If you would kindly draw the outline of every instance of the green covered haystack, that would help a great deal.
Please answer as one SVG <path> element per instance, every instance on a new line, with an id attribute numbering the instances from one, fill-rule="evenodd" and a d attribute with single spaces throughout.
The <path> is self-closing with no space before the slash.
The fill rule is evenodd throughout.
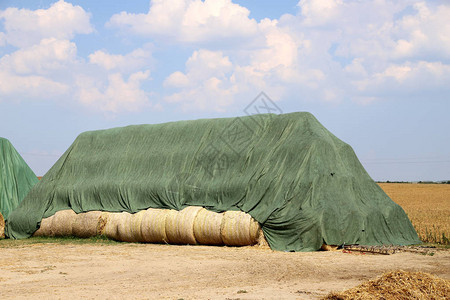
<path id="1" fill-rule="evenodd" d="M 7 219 L 11 211 L 13 211 L 25 197 L 29 191 L 38 181 L 36 176 L 20 155 L 8 140 L 4 138 L 0 138 L 0 213 Z"/>
<path id="2" fill-rule="evenodd" d="M 403 209 L 392 201 L 370 177 L 361 165 L 351 147 L 337 138 L 327 130 L 309 113 L 292 113 L 280 115 L 267 114 L 237 118 L 207 119 L 151 125 L 141 125 L 82 133 L 65 153 L 28 195 L 7 221 L 6 234 L 11 238 L 26 238 L 38 229 L 40 221 L 60 210 L 71 209 L 78 213 L 95 210 L 133 213 L 150 208 L 162 208 L 180 210 L 188 206 L 201 206 L 217 212 L 236 210 L 247 212 L 261 224 L 265 236 L 272 249 L 286 251 L 308 251 L 320 249 L 323 243 L 331 245 L 352 244 L 393 244 L 402 245 L 420 243 L 417 235 Z"/>

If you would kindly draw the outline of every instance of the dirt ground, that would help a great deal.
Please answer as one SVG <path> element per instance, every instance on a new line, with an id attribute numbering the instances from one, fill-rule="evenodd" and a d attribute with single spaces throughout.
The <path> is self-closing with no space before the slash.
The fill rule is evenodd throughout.
<path id="1" fill-rule="evenodd" d="M 424 271 L 450 280 L 450 250 L 439 250 L 432 256 L 413 253 L 399 253 L 392 255 L 374 255 L 357 253 L 329 252 L 289 253 L 272 251 L 266 248 L 244 247 L 184 246 L 122 243 L 114 244 L 32 244 L 15 247 L 0 248 L 0 299 L 77 299 L 81 298 L 86 299 L 314 299 L 325 295 L 332 290 L 337 291 L 349 288 L 391 270 L 402 269 L 406 271 Z"/>

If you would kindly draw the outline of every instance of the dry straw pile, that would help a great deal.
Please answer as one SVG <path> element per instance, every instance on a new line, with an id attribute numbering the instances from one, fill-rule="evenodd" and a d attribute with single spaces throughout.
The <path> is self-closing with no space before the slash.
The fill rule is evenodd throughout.
<path id="1" fill-rule="evenodd" d="M 358 286 L 340 293 L 329 293 L 324 299 L 384 299 L 388 300 L 411 299 L 449 299 L 450 291 L 450 280 L 442 279 L 427 273 L 419 272 L 407 272 L 399 270 L 386 273 L 377 279 L 366 282 Z"/>
<path id="2" fill-rule="evenodd" d="M 0 211 L 0 239 L 5 238 L 5 232 L 4 234 L 5 225 L 5 221 L 3 216 Z"/>
<path id="3" fill-rule="evenodd" d="M 259 225 L 249 214 L 239 211 L 229 211 L 222 213 L 211 212 L 202 207 L 190 206 L 180 211 L 164 209 L 148 209 L 132 214 L 126 212 L 114 213 L 95 211 L 77 214 L 71 210 L 58 211 L 55 215 L 42 220 L 39 230 L 35 231 L 34 236 L 75 236 L 85 238 L 99 235 L 103 235 L 115 240 L 127 242 L 137 242 L 183 244 L 199 244 L 241 246 L 259 244 L 263 244 L 265 240 Z"/>

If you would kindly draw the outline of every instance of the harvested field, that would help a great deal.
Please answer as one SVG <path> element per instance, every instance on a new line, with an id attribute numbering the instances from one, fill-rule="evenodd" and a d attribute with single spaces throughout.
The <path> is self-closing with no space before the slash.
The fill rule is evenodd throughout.
<path id="1" fill-rule="evenodd" d="M 267 248 L 248 247 L 198 246 L 186 246 L 151 244 L 119 243 L 106 241 L 98 243 L 80 244 L 76 241 L 68 243 L 48 244 L 0 240 L 0 283 L 2 287 L 0 291 L 1 298 L 28 299 L 63 299 L 74 296 L 84 299 L 316 299 L 325 296 L 331 292 L 347 290 L 390 271 L 399 269 L 409 272 L 420 271 L 430 273 L 441 278 L 450 279 L 450 250 L 438 250 L 433 256 L 413 253 L 399 253 L 392 255 L 375 255 L 337 251 L 326 251 L 299 253 L 275 252 Z"/>
<path id="2" fill-rule="evenodd" d="M 392 200 L 398 204 L 404 209 L 423 242 L 432 243 L 436 243 L 448 245 L 450 236 L 450 184 L 419 184 L 397 183 L 379 183 L 380 186 Z"/>

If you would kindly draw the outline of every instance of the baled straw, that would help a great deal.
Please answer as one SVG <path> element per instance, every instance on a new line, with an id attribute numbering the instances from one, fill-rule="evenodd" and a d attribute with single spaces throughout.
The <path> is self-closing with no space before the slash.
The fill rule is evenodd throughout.
<path id="1" fill-rule="evenodd" d="M 190 206 L 178 212 L 174 213 L 171 212 L 167 215 L 165 225 L 166 233 L 169 243 L 178 244 L 197 244 L 194 233 L 194 221 L 197 214 L 202 208 L 198 206 Z"/>
<path id="2" fill-rule="evenodd" d="M 62 210 L 55 213 L 52 224 L 52 230 L 55 236 L 71 236 L 72 234 L 73 224 L 76 218 L 76 214 L 73 210 L 69 209 L 70 210 Z"/>
<path id="3" fill-rule="evenodd" d="M 108 212 L 101 212 L 101 213 L 98 220 L 97 229 L 97 235 L 104 235 L 105 228 L 108 221 L 108 220 L 110 213 Z"/>
<path id="4" fill-rule="evenodd" d="M 156 209 L 150 208 L 146 210 L 145 209 L 141 224 L 141 228 L 142 240 L 143 242 L 154 243 L 168 243 L 168 239 L 166 233 L 165 227 L 166 219 L 170 211 L 166 209 Z"/>
<path id="5" fill-rule="evenodd" d="M 43 237 L 41 236 L 50 237 L 54 236 L 53 227 L 53 221 L 54 215 L 50 216 L 50 217 L 42 219 L 40 224 L 40 228 L 36 231 L 34 232 L 33 236 L 36 236 Z"/>
<path id="6" fill-rule="evenodd" d="M 402 270 L 386 272 L 380 277 L 374 280 L 368 281 L 348 290 L 339 293 L 333 292 L 322 299 L 396 299 L 449 299 L 450 291 L 450 280 L 440 278 L 424 272 L 406 272 Z"/>
<path id="7" fill-rule="evenodd" d="M 221 231 L 222 239 L 225 245 L 238 246 L 255 245 L 258 241 L 259 231 L 260 227 L 258 223 L 248 214 L 241 211 L 225 211 L 221 227 Z"/>
<path id="8" fill-rule="evenodd" d="M 266 248 L 270 249 L 270 246 L 264 235 L 264 233 L 262 229 L 259 229 L 258 232 L 257 245 L 255 245 L 259 248 Z"/>
<path id="9" fill-rule="evenodd" d="M 102 214 L 101 218 L 107 221 L 106 222 L 106 223 L 103 230 L 101 231 L 102 235 L 114 240 L 119 240 L 118 227 L 118 225 L 120 217 L 120 213 L 108 213 L 106 212 Z"/>
<path id="10" fill-rule="evenodd" d="M 132 214 L 131 214 L 127 212 L 123 212 L 118 214 L 117 227 L 118 239 L 119 241 L 130 242 L 135 242 L 134 237 L 131 230 L 132 226 Z"/>
<path id="11" fill-rule="evenodd" d="M 5 221 L 3 216 L 0 211 L 0 239 L 6 238 L 5 237 Z"/>
<path id="12" fill-rule="evenodd" d="M 82 238 L 87 238 L 92 237 L 97 235 L 97 229 L 99 221 L 100 215 L 101 217 L 102 212 L 98 211 L 89 211 L 89 212 L 77 214 L 73 226 L 72 231 L 73 235 Z"/>
<path id="13" fill-rule="evenodd" d="M 213 245 L 222 245 L 223 243 L 221 233 L 221 226 L 223 218 L 223 214 L 210 211 L 206 209 L 202 208 L 197 214 L 194 223 L 194 233 L 196 241 L 200 244 Z"/>
<path id="14" fill-rule="evenodd" d="M 130 241 L 135 242 L 143 242 L 143 238 L 141 230 L 141 225 L 143 217 L 147 211 L 143 210 L 131 215 L 130 234 Z"/>

